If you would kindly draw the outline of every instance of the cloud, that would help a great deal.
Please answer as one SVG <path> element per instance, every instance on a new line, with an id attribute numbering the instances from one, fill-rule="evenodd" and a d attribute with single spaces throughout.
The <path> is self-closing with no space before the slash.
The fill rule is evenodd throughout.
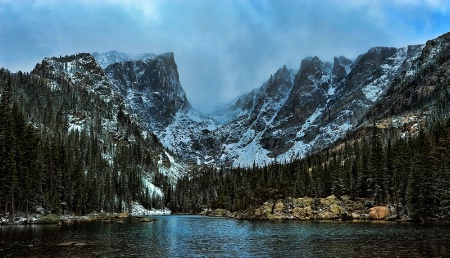
<path id="1" fill-rule="evenodd" d="M 160 1 L 156 0 L 101 0 L 97 1 L 87 0 L 82 0 L 83 4 L 87 6 L 92 6 L 94 5 L 101 8 L 101 6 L 110 5 L 116 6 L 127 11 L 131 16 L 137 16 L 145 22 L 149 22 L 158 21 L 160 17 L 158 10 L 159 9 Z"/>
<path id="2" fill-rule="evenodd" d="M 174 51 L 179 70 L 181 83 L 194 107 L 203 112 L 210 112 L 240 95 L 258 87 L 282 66 L 298 69 L 302 59 L 308 56 L 317 56 L 324 60 L 332 60 L 334 56 L 343 55 L 353 59 L 370 48 L 378 45 L 400 47 L 424 42 L 448 31 L 449 3 L 443 0 L 385 0 L 373 1 L 351 0 L 294 1 L 288 0 L 244 0 L 222 1 L 194 0 L 190 1 L 174 0 L 101 0 L 97 1 L 85 0 L 46 0 L 26 1 L 0 0 L 0 65 L 13 70 L 29 70 L 44 57 L 82 52 L 103 52 L 111 50 L 134 53 L 152 52 L 156 54 Z"/>

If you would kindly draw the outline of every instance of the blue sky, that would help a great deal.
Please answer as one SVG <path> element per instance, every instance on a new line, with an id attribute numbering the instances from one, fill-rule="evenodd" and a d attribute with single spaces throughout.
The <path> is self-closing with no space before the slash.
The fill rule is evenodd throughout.
<path id="1" fill-rule="evenodd" d="M 45 57 L 72 54 L 82 52 L 105 52 L 113 50 L 129 53 L 156 53 L 174 52 L 179 71 L 181 83 L 193 107 L 205 113 L 211 112 L 242 94 L 261 86 L 276 70 L 284 65 L 297 70 L 302 59 L 308 56 L 317 56 L 323 60 L 332 61 L 334 56 L 342 55 L 354 59 L 374 46 L 388 46 L 401 47 L 413 44 L 422 44 L 428 40 L 450 31 L 450 1 L 444 0 L 282 0 L 133 0 L 33 0 L 0 0 L 0 66 L 13 71 L 29 71 Z"/>

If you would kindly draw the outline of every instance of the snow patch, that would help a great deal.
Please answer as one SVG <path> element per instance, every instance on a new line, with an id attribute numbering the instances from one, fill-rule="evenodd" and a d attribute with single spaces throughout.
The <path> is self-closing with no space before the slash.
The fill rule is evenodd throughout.
<path id="1" fill-rule="evenodd" d="M 369 84 L 362 88 L 362 90 L 368 100 L 374 102 L 382 95 L 383 89 L 378 86 L 374 84 Z"/>
<path id="2" fill-rule="evenodd" d="M 151 209 L 149 210 L 144 208 L 140 203 L 134 202 L 133 201 L 131 208 L 130 214 L 133 216 L 152 215 L 170 215 L 171 213 L 172 212 L 168 209 L 167 208 L 159 210 L 155 209 Z"/>
<path id="3" fill-rule="evenodd" d="M 124 53 L 116 51 L 108 51 L 110 52 L 102 53 L 93 52 L 92 55 L 95 59 L 96 61 L 103 69 L 112 64 L 115 63 L 123 62 L 128 61 L 133 61 L 150 59 L 156 56 L 152 53 L 136 54 Z"/>
<path id="4" fill-rule="evenodd" d="M 178 179 L 189 171 L 189 169 L 187 165 L 177 161 L 174 157 L 167 152 L 165 150 L 165 154 L 168 159 L 170 164 L 169 167 L 165 166 L 163 161 L 164 159 L 163 154 L 160 154 L 160 158 L 158 162 L 158 168 L 160 173 L 164 175 L 168 176 L 172 183 L 175 183 Z"/>

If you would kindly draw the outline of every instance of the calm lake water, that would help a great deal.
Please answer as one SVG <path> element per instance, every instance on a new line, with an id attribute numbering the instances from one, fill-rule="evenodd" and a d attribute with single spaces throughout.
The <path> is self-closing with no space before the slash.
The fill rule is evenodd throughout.
<path id="1" fill-rule="evenodd" d="M 16 256 L 61 257 L 67 256 L 90 257 L 189 257 L 205 256 L 210 257 L 356 257 L 450 257 L 450 225 L 423 225 L 388 222 L 321 222 L 279 221 L 240 221 L 232 219 L 195 216 L 180 216 L 152 216 L 158 220 L 150 223 L 129 221 L 125 223 L 97 222 L 78 223 L 60 227 L 53 225 L 7 226 L 0 227 L 0 257 Z M 64 242 L 82 242 L 86 245 L 65 247 L 57 245 Z"/>

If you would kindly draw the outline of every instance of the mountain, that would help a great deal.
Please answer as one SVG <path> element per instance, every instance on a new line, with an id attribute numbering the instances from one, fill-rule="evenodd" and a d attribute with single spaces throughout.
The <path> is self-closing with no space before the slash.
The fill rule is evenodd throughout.
<path id="1" fill-rule="evenodd" d="M 136 115 L 146 128 L 155 133 L 166 148 L 178 155 L 194 160 L 204 155 L 191 149 L 192 145 L 205 130 L 212 130 L 216 128 L 218 123 L 214 120 L 201 114 L 192 108 L 181 85 L 173 53 L 167 53 L 159 55 L 146 54 L 141 58 L 135 59 L 136 55 L 132 55 L 113 51 L 103 54 L 93 53 L 96 59 L 109 61 L 102 63 L 103 68 L 110 81 L 115 88 L 124 98 L 126 108 Z M 198 164 L 203 161 L 193 161 Z"/>
<path id="2" fill-rule="evenodd" d="M 237 118 L 230 121 L 216 130 L 213 134 L 220 134 L 225 141 L 226 148 L 222 153 L 223 161 L 234 166 L 251 166 L 255 160 L 258 165 L 275 161 L 288 162 L 294 159 L 303 157 L 312 151 L 324 148 L 346 134 L 350 130 L 358 126 L 377 99 L 383 97 L 396 75 L 409 69 L 412 61 L 416 59 L 421 52 L 422 46 L 411 46 L 401 49 L 382 47 L 372 48 L 366 53 L 359 56 L 354 62 L 344 57 L 335 57 L 333 63 L 325 62 L 316 57 L 303 59 L 300 68 L 297 72 L 290 75 L 285 67 L 276 72 L 261 88 L 241 97 L 230 106 L 223 113 L 234 111 Z"/>
<path id="3" fill-rule="evenodd" d="M 93 52 L 92 55 L 95 59 L 97 63 L 102 69 L 106 68 L 110 64 L 128 61 L 135 61 L 140 60 L 149 59 L 155 56 L 155 54 L 151 53 L 137 54 L 123 53 L 116 51 L 108 51 L 110 52 L 102 53 Z"/>
<path id="4" fill-rule="evenodd" d="M 371 116 L 377 119 L 389 117 L 410 110 L 430 110 L 438 105 L 441 112 L 445 111 L 450 99 L 449 97 L 450 91 L 448 84 L 450 72 L 449 62 L 450 42 L 450 32 L 435 39 L 427 41 L 420 54 L 406 69 L 397 74 L 395 79 L 388 90 L 387 94 L 374 105 L 371 111 Z M 442 117 L 445 114 L 434 114 Z"/>
<path id="5" fill-rule="evenodd" d="M 132 211 L 139 207 L 164 209 L 169 205 L 167 196 L 178 178 L 190 170 L 190 166 L 164 148 L 154 134 L 141 124 L 134 114 L 130 114 L 126 109 L 124 96 L 115 87 L 91 54 L 83 53 L 69 56 L 46 58 L 29 73 L 11 73 L 7 70 L 0 68 L 1 109 L 0 131 L 1 139 L 0 161 L 12 156 L 12 161 L 0 165 L 0 179 L 5 190 L 0 192 L 0 198 L 10 198 L 11 202 L 2 204 L 0 210 L 24 211 L 24 207 L 55 212 L 67 211 L 82 214 L 104 210 L 108 212 Z M 34 206 L 28 206 L 28 202 L 32 202 Z"/>
<path id="6" fill-rule="evenodd" d="M 159 131 L 168 126 L 171 122 L 178 110 L 183 111 L 189 110 L 191 106 L 186 97 L 186 95 L 179 82 L 177 67 L 175 63 L 173 53 L 169 53 L 157 56 L 153 55 L 142 55 L 143 58 L 133 59 L 135 56 L 126 57 L 130 55 L 116 52 L 111 52 L 104 54 L 94 54 L 93 56 L 100 60 L 107 60 L 111 62 L 102 62 L 105 73 L 109 78 L 111 82 L 127 101 L 131 108 L 140 111 L 139 115 L 141 119 L 148 122 L 149 128 L 155 131 Z"/>
<path id="7" fill-rule="evenodd" d="M 277 211 L 286 210 L 288 219 L 311 219 L 315 213 L 305 207 L 303 196 L 316 196 L 311 207 L 320 211 L 333 209 L 345 217 L 340 219 L 382 218 L 389 220 L 425 222 L 446 221 L 450 218 L 450 198 L 448 187 L 450 180 L 450 32 L 421 45 L 398 48 L 376 47 L 361 55 L 353 62 L 342 57 L 335 58 L 333 64 L 321 61 L 317 58 L 308 58 L 303 61 L 293 80 L 289 80 L 285 69 L 281 69 L 260 88 L 239 98 L 226 108 L 223 116 L 217 116 L 226 122 L 216 129 L 217 143 L 226 142 L 230 147 L 224 153 L 233 154 L 231 162 L 251 166 L 245 169 L 237 167 L 230 169 L 204 169 L 193 176 L 186 176 L 181 179 L 175 194 L 181 197 L 186 206 L 181 206 L 181 211 L 187 212 L 194 208 L 198 212 L 215 209 L 236 211 L 236 217 L 251 219 L 281 219 Z M 278 162 L 288 153 L 298 150 L 301 156 L 304 150 L 307 157 L 286 163 L 276 162 L 263 166 L 252 166 L 250 162 L 270 159 L 275 153 Z M 352 202 L 348 208 L 338 209 L 329 203 L 331 199 L 338 200 L 339 205 L 347 201 Z M 276 110 L 272 110 L 271 98 L 278 98 Z M 382 216 L 371 216 L 381 209 L 388 211 Z M 331 211 L 319 219 L 332 219 Z M 327 197 L 323 202 L 317 197 Z M 224 140 L 218 132 L 226 136 Z M 197 189 L 193 196 L 192 189 Z"/>
<path id="8" fill-rule="evenodd" d="M 401 48 L 385 47 L 375 47 L 357 57 L 354 61 L 342 56 L 334 58 L 333 62 L 325 62 L 316 57 L 309 57 L 302 60 L 299 70 L 288 69 L 285 65 L 277 71 L 260 87 L 238 98 L 223 109 L 209 115 L 200 114 L 192 108 L 179 81 L 179 77 L 173 53 L 158 55 L 145 55 L 141 58 L 117 52 L 93 55 L 102 63 L 106 74 L 117 90 L 124 98 L 129 112 L 135 114 L 149 130 L 154 132 L 166 148 L 178 155 L 194 163 L 233 166 L 251 166 L 255 164 L 267 164 L 274 161 L 287 162 L 328 146 L 365 122 L 377 108 L 385 111 L 389 108 L 378 106 L 386 99 L 391 99 L 390 106 L 399 101 L 392 99 L 392 85 L 402 79 L 415 77 L 426 63 L 435 63 L 434 57 L 442 55 L 447 41 L 444 36 L 423 45 L 414 45 Z"/>
<path id="9" fill-rule="evenodd" d="M 182 208 L 199 209 L 200 203 L 189 182 L 196 176 L 190 170 L 206 172 L 197 177 L 204 184 L 203 176 L 210 176 L 215 167 L 247 167 L 274 163 L 261 169 L 263 177 L 271 177 L 266 168 L 276 169 L 279 163 L 297 160 L 303 172 L 304 184 L 295 186 L 301 192 L 321 191 L 315 195 L 335 193 L 348 193 L 348 187 L 358 188 L 359 196 L 386 197 L 386 183 L 381 166 L 381 149 L 385 148 L 387 158 L 393 150 L 383 144 L 378 128 L 406 139 L 418 139 L 413 147 L 420 150 L 421 165 L 427 164 L 428 149 L 419 147 L 427 144 L 426 138 L 439 142 L 445 139 L 437 122 L 449 118 L 450 32 L 423 44 L 400 48 L 374 47 L 353 60 L 340 56 L 327 63 L 314 56 L 302 60 L 298 71 L 282 66 L 261 87 L 241 96 L 218 112 L 207 115 L 201 114 L 192 108 L 181 85 L 173 53 L 132 55 L 114 51 L 103 54 L 77 54 L 69 56 L 46 58 L 29 73 L 13 73 L 0 68 L 0 180 L 3 186 L 0 198 L 8 201 L 0 203 L 0 211 L 28 211 L 30 202 L 36 208 L 54 212 L 68 211 L 81 214 L 100 211 L 131 211 L 140 204 L 147 208 L 181 207 L 180 199 L 186 194 L 174 190 L 184 189 L 195 206 Z M 320 173 L 309 173 L 310 161 L 298 159 L 315 152 L 320 153 L 311 162 L 320 170 L 324 160 L 331 160 L 327 152 L 317 152 L 351 136 L 366 135 L 369 127 L 373 130 L 369 143 L 363 138 L 354 156 L 348 142 L 332 147 L 338 150 L 345 144 L 347 158 L 343 156 L 337 157 L 342 161 L 331 164 L 336 168 L 346 164 L 346 178 L 355 182 L 341 182 L 336 170 L 334 181 Z M 407 187 L 411 189 L 426 178 L 426 173 L 414 179 L 403 170 L 402 175 L 411 179 Z M 262 198 L 279 195 L 271 188 L 261 192 Z M 238 172 L 229 183 L 236 187 L 236 180 L 242 180 L 241 170 L 232 170 Z M 369 155 L 371 167 L 358 168 Z M 439 164 L 440 154 L 433 153 L 433 164 Z M 320 184 L 327 183 L 307 190 L 306 184 Z M 426 137 L 423 128 L 434 126 Z M 352 168 L 345 161 L 355 157 Z M 406 142 L 396 141 L 398 149 Z M 239 186 L 233 193 L 238 193 L 243 186 Z M 199 169 L 196 165 L 211 165 Z M 414 198 L 412 189 L 407 196 Z M 291 167 L 285 171 L 291 172 L 296 169 Z M 426 166 L 416 169 L 423 172 Z M 175 189 L 176 182 L 183 184 Z M 245 203 L 239 203 L 238 207 L 243 208 Z M 209 197 L 211 191 L 202 193 Z"/>

